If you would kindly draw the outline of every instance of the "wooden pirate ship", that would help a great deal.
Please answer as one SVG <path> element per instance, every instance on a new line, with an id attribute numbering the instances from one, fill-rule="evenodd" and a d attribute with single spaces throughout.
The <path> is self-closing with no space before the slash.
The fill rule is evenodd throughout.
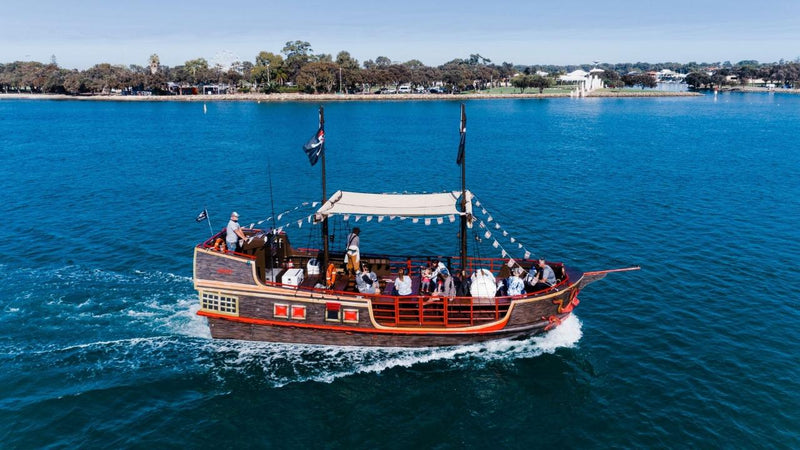
<path id="1" fill-rule="evenodd" d="M 591 272 L 583 272 L 555 261 L 547 261 L 540 265 L 527 252 L 524 259 L 511 259 L 504 250 L 501 258 L 478 258 L 467 255 L 467 229 L 476 226 L 484 228 L 486 223 L 475 216 L 473 209 L 474 195 L 466 189 L 464 149 L 466 118 L 461 104 L 461 136 L 458 159 L 462 173 L 461 190 L 428 194 L 391 194 L 338 191 L 328 198 L 325 191 L 324 115 L 320 106 L 320 129 L 305 148 L 312 163 L 322 159 L 323 202 L 309 218 L 321 226 L 323 249 L 294 248 L 283 226 L 264 230 L 253 227 L 244 230 L 246 237 L 235 250 L 218 245 L 224 240 L 225 229 L 197 245 L 194 250 L 194 285 L 199 294 L 200 308 L 197 314 L 206 317 L 213 338 L 330 345 L 412 347 L 449 346 L 507 338 L 522 338 L 545 332 L 559 325 L 579 303 L 578 294 L 587 285 L 611 272 L 633 270 L 639 267 Z M 368 264 L 369 269 L 354 273 L 344 267 L 345 252 L 328 249 L 328 222 L 332 217 L 349 215 L 412 220 L 460 221 L 460 251 L 458 256 L 420 255 L 411 249 L 405 254 L 359 254 L 360 263 Z M 425 289 L 426 274 L 419 268 L 429 266 L 437 260 L 442 268 L 433 282 L 458 284 L 462 289 Z M 409 279 L 401 296 L 394 283 L 401 268 Z M 523 289 L 509 290 L 509 280 L 519 283 L 520 272 L 529 274 Z M 368 280 L 376 280 L 367 286 L 358 277 Z"/>

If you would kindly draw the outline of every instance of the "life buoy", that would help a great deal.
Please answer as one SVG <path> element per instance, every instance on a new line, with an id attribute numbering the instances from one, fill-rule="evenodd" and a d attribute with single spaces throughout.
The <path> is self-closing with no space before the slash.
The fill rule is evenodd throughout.
<path id="1" fill-rule="evenodd" d="M 337 273 L 336 270 L 335 264 L 331 263 L 330 263 L 327 268 L 326 275 L 326 286 L 329 287 L 333 286 L 336 280 Z"/>
<path id="2" fill-rule="evenodd" d="M 213 248 L 214 250 L 219 251 L 225 251 L 226 249 L 225 242 L 222 238 L 217 238 L 214 243 Z"/>

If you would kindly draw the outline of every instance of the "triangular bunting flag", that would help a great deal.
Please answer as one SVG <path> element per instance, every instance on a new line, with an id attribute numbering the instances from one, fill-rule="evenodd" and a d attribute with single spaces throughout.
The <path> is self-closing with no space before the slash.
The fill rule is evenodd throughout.
<path id="1" fill-rule="evenodd" d="M 487 230 L 484 234 L 484 237 L 488 239 L 489 238 L 492 236 L 491 232 Z"/>
<path id="2" fill-rule="evenodd" d="M 439 224 L 443 224 L 444 220 L 442 217 L 440 217 L 436 219 L 438 225 Z"/>
<path id="3" fill-rule="evenodd" d="M 455 215 L 450 215 L 449 218 L 449 220 L 452 224 L 455 220 Z"/>
<path id="4" fill-rule="evenodd" d="M 424 222 L 426 226 L 429 226 L 431 223 L 431 219 L 429 218 L 425 218 Z"/>
<path id="5" fill-rule="evenodd" d="M 414 222 L 415 224 L 419 222 L 419 218 L 413 218 L 412 220 L 413 224 Z"/>
<path id="6" fill-rule="evenodd" d="M 371 216 L 367 216 L 366 218 L 366 222 L 370 222 L 371 221 L 373 217 Z"/>
<path id="7" fill-rule="evenodd" d="M 378 223 L 380 223 L 384 220 L 384 216 L 378 216 Z"/>
<path id="8" fill-rule="evenodd" d="M 493 244 L 492 244 L 494 248 L 498 248 L 499 246 L 499 242 L 496 240 L 494 240 Z"/>
<path id="9" fill-rule="evenodd" d="M 527 251 L 526 251 L 524 255 L 524 259 L 529 259 L 531 255 L 531 253 Z"/>

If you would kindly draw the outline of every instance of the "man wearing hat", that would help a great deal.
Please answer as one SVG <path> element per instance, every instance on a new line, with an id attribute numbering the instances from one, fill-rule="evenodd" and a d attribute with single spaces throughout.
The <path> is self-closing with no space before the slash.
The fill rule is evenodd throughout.
<path id="1" fill-rule="evenodd" d="M 246 237 L 240 226 L 238 222 L 239 214 L 235 211 L 231 213 L 230 221 L 227 226 L 226 231 L 226 241 L 227 249 L 233 252 L 238 249 L 238 245 L 239 239 L 246 239 Z"/>

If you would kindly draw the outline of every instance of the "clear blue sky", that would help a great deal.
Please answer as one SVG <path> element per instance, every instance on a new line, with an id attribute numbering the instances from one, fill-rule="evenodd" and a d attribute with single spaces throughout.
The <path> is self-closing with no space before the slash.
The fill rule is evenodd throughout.
<path id="1" fill-rule="evenodd" d="M 279 52 L 287 40 L 309 41 L 315 53 L 335 54 L 344 49 L 360 61 L 384 55 L 397 62 L 416 58 L 431 66 L 477 52 L 496 63 L 535 64 L 576 64 L 600 62 L 708 62 L 751 59 L 767 62 L 800 58 L 800 0 L 751 1 L 733 0 L 593 1 L 498 1 L 470 2 L 459 0 L 382 2 L 332 1 L 235 2 L 167 0 L 113 1 L 90 0 L 77 2 L 42 0 L 32 3 L 4 0 L 0 5 L 0 62 L 27 60 L 48 62 L 53 54 L 62 67 L 84 69 L 99 62 L 146 65 L 150 54 L 157 53 L 163 65 L 175 66 L 201 56 L 212 62 L 236 56 L 243 61 L 252 61 L 260 50 Z"/>

